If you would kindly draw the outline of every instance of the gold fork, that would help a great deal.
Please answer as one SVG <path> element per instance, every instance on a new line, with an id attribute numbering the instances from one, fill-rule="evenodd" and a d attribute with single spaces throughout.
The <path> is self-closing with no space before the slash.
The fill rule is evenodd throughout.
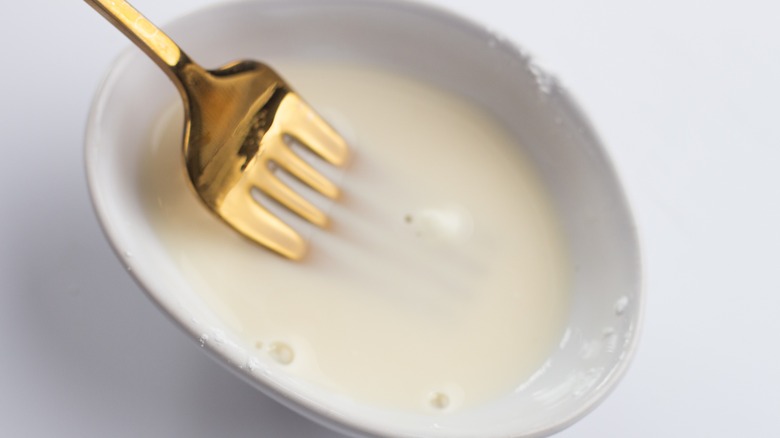
<path id="1" fill-rule="evenodd" d="M 291 89 L 280 76 L 264 64 L 248 60 L 238 61 L 215 70 L 207 70 L 192 61 L 172 40 L 124 0 L 85 0 L 144 51 L 174 82 L 184 102 L 185 122 L 183 149 L 187 172 L 193 188 L 205 205 L 227 224 L 246 237 L 290 259 L 299 260 L 306 254 L 306 243 L 296 231 L 254 200 L 250 192 L 255 187 L 293 212 L 316 225 L 324 227 L 328 222 L 327 216 L 310 202 L 282 182 L 271 169 L 279 167 L 325 196 L 334 199 L 339 195 L 339 188 L 292 151 L 287 143 L 292 139 L 307 147 L 332 165 L 343 165 L 349 156 L 346 142 Z"/>

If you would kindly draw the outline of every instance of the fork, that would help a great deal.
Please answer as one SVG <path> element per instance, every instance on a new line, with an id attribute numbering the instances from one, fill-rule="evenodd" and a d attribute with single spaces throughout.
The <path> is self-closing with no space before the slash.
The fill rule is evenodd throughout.
<path id="1" fill-rule="evenodd" d="M 183 152 L 187 175 L 191 186 L 208 209 L 243 236 L 287 258 L 300 261 L 307 252 L 306 242 L 294 229 L 254 199 L 251 192 L 255 188 L 302 218 L 321 227 L 326 227 L 329 221 L 327 215 L 279 179 L 274 169 L 280 168 L 326 197 L 336 199 L 339 195 L 339 188 L 293 151 L 289 144 L 294 141 L 306 147 L 330 164 L 338 166 L 345 164 L 349 154 L 348 146 L 342 137 L 331 127 L 275 72 L 264 64 L 249 60 L 236 61 L 214 70 L 207 70 L 194 62 L 165 34 L 124 0 L 85 0 L 147 54 L 173 81 L 183 100 L 185 112 Z"/>

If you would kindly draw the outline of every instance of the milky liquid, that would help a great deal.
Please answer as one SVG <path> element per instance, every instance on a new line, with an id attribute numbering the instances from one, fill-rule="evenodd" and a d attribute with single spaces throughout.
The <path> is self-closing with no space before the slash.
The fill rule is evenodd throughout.
<path id="1" fill-rule="evenodd" d="M 456 96 L 408 78 L 363 67 L 323 65 L 281 65 L 276 68 L 351 141 L 352 158 L 348 168 L 336 170 L 310 159 L 343 189 L 343 197 L 334 203 L 296 186 L 305 196 L 319 204 L 333 221 L 326 231 L 286 215 L 285 219 L 309 239 L 310 253 L 302 263 L 290 262 L 243 239 L 204 210 L 185 183 L 180 152 L 181 113 L 176 106 L 163 117 L 150 143 L 141 187 L 151 223 L 194 289 L 257 358 L 274 363 L 287 373 L 365 403 L 417 412 L 447 413 L 510 393 L 539 369 L 562 335 L 569 305 L 567 253 L 553 210 L 529 163 L 525 161 L 514 138 L 484 111 Z"/>

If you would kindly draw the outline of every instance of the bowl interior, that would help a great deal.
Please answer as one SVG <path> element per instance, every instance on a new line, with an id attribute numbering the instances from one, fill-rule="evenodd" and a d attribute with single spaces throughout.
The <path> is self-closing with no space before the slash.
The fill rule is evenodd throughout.
<path id="1" fill-rule="evenodd" d="M 509 128 L 540 174 L 561 219 L 573 263 L 573 298 L 568 327 L 556 352 L 538 373 L 509 396 L 479 407 L 444 416 L 392 412 L 359 404 L 288 377 L 279 369 L 255 360 L 235 341 L 236 337 L 193 290 L 163 246 L 145 214 L 139 191 L 143 147 L 161 111 L 177 98 L 175 89 L 158 69 L 134 47 L 114 64 L 96 99 L 90 119 L 87 140 L 87 165 L 90 187 L 98 215 L 118 255 L 159 307 L 197 340 L 218 339 L 204 349 L 258 388 L 307 416 L 347 432 L 375 433 L 396 436 L 531 436 L 561 429 L 587 413 L 607 394 L 624 371 L 635 347 L 641 304 L 638 248 L 633 224 L 619 184 L 598 140 L 567 94 L 520 51 L 484 29 L 442 11 L 413 3 L 384 1 L 326 0 L 232 2 L 194 13 L 165 28 L 194 59 L 211 68 L 233 59 L 254 58 L 272 64 L 293 60 L 358 62 L 391 70 L 433 83 L 469 98 L 490 111 Z"/>

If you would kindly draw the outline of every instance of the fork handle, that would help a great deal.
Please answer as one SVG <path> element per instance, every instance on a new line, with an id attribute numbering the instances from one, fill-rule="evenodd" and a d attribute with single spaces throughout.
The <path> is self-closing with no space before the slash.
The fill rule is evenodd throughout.
<path id="1" fill-rule="evenodd" d="M 176 82 L 181 81 L 178 73 L 185 64 L 192 63 L 189 59 L 174 41 L 169 38 L 165 33 L 148 20 L 126 1 L 122 0 L 84 0 L 123 33 L 149 56 Z"/>

